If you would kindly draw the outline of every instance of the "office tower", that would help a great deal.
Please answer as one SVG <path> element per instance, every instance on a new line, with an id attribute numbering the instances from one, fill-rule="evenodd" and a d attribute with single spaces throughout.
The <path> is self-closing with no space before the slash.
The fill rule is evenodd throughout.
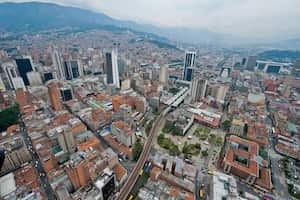
<path id="1" fill-rule="evenodd" d="M 115 87 L 120 88 L 119 78 L 118 65 L 117 54 L 117 50 L 115 49 L 113 49 L 112 52 L 107 52 L 106 55 L 106 62 L 107 80 L 107 84 L 111 84 L 117 86 Z"/>
<path id="2" fill-rule="evenodd" d="M 40 73 L 38 72 L 30 71 L 32 72 L 28 72 L 27 75 L 28 80 L 30 84 L 30 86 L 35 86 L 42 85 L 42 81 Z"/>
<path id="3" fill-rule="evenodd" d="M 16 77 L 12 79 L 13 87 L 15 90 L 21 88 L 25 91 L 26 91 L 26 89 L 23 79 L 20 77 Z"/>
<path id="4" fill-rule="evenodd" d="M 54 79 L 53 73 L 51 72 L 46 72 L 43 74 L 44 82 L 46 82 L 50 80 Z"/>
<path id="5" fill-rule="evenodd" d="M 33 71 L 34 71 L 34 70 L 31 58 L 29 57 L 23 57 L 25 58 L 16 59 L 16 62 L 19 73 L 22 78 L 26 87 L 27 86 L 29 85 L 29 81 L 27 77 L 27 73 Z"/>
<path id="6" fill-rule="evenodd" d="M 164 84 L 166 84 L 168 81 L 168 67 L 166 64 L 165 66 L 161 66 L 160 70 L 159 81 Z"/>
<path id="7" fill-rule="evenodd" d="M 253 71 L 256 66 L 256 56 L 248 56 L 247 60 L 245 64 L 246 68 L 246 70 Z"/>
<path id="8" fill-rule="evenodd" d="M 298 61 L 297 59 L 293 65 L 293 68 L 292 73 L 293 71 L 292 75 L 295 77 L 297 78 L 295 79 L 300 79 L 300 59 L 298 59 Z"/>
<path id="9" fill-rule="evenodd" d="M 66 80 L 72 80 L 72 70 L 70 61 L 64 61 L 64 66 L 63 64 L 64 70 L 64 76 Z"/>
<path id="10" fill-rule="evenodd" d="M 191 95 L 192 101 L 198 101 L 202 98 L 205 97 L 206 90 L 207 86 L 207 80 L 201 79 L 193 79 L 192 84 L 191 91 Z"/>
<path id="11" fill-rule="evenodd" d="M 22 88 L 19 88 L 15 90 L 16 100 L 16 101 L 19 105 L 21 107 L 25 106 L 26 104 L 27 106 L 27 100 L 25 92 Z"/>
<path id="12" fill-rule="evenodd" d="M 0 171 L 1 171 L 5 158 L 5 154 L 4 149 L 0 148 Z"/>
<path id="13" fill-rule="evenodd" d="M 57 83 L 53 82 L 52 82 L 48 84 L 48 93 L 50 102 L 54 110 L 57 111 L 62 110 L 62 106 L 60 100 L 60 96 L 58 87 Z"/>
<path id="14" fill-rule="evenodd" d="M 8 81 L 9 85 L 11 89 L 16 89 L 13 83 L 13 78 L 18 77 L 17 69 L 15 65 L 13 64 L 15 63 L 9 62 L 5 62 L 7 63 L 3 63 L 2 66 L 3 71 L 4 71 Z"/>
<path id="15" fill-rule="evenodd" d="M 184 66 L 183 76 L 183 80 L 190 81 L 192 80 L 193 76 L 193 69 L 195 61 L 196 53 L 197 52 L 190 52 L 190 51 L 185 53 Z"/>
<path id="16" fill-rule="evenodd" d="M 60 92 L 62 101 L 67 101 L 72 100 L 72 92 L 71 88 L 60 88 Z"/>
<path id="17" fill-rule="evenodd" d="M 59 52 L 58 52 L 55 48 L 51 54 L 52 62 L 56 70 L 57 74 L 58 81 L 59 80 L 63 80 L 65 79 L 65 75 L 63 65 L 62 58 Z"/>

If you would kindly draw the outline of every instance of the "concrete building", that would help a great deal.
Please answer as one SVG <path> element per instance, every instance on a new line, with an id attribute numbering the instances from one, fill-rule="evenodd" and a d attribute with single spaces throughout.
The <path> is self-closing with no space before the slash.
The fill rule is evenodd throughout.
<path id="1" fill-rule="evenodd" d="M 59 80 L 65 80 L 65 75 L 64 71 L 62 58 L 60 54 L 57 49 L 54 49 L 51 54 L 52 62 L 52 63 L 54 66 L 56 70 L 57 74 L 58 81 Z"/>
<path id="2" fill-rule="evenodd" d="M 115 190 L 116 184 L 116 177 L 114 173 L 108 168 L 105 168 L 100 176 L 94 183 L 94 184 L 98 190 L 99 188 L 100 194 L 100 200 L 107 200 L 111 197 Z"/>
<path id="3" fill-rule="evenodd" d="M 131 129 L 128 124 L 122 121 L 115 121 L 117 122 L 113 122 L 111 128 L 112 126 L 112 133 L 115 137 L 116 135 L 117 140 L 128 147 L 132 147 L 136 140 L 135 134 L 134 133 Z"/>
<path id="4" fill-rule="evenodd" d="M 193 79 L 192 83 L 191 92 L 191 100 L 194 101 L 200 101 L 200 99 L 204 98 L 206 93 L 207 84 L 207 80 L 201 79 Z"/>
<path id="5" fill-rule="evenodd" d="M 53 82 L 52 82 L 48 84 L 48 93 L 50 102 L 54 110 L 57 111 L 62 110 L 62 105 L 60 101 L 60 96 L 58 87 L 57 83 Z"/>
<path id="6" fill-rule="evenodd" d="M 164 84 L 167 84 L 168 82 L 168 66 L 166 65 L 162 66 L 161 65 L 160 70 L 159 81 Z"/>
<path id="7" fill-rule="evenodd" d="M 224 159 L 224 172 L 233 174 L 245 180 L 248 184 L 252 185 L 256 185 L 261 189 L 267 191 L 271 190 L 271 176 L 267 161 L 263 160 L 263 158 L 259 156 L 259 145 L 256 143 L 233 135 L 230 136 L 228 145 Z"/>
<path id="8" fill-rule="evenodd" d="M 39 72 L 31 71 L 32 72 L 28 72 L 27 75 L 27 76 L 30 86 L 35 86 L 42 85 L 42 81 L 41 76 Z"/>
<path id="9" fill-rule="evenodd" d="M 82 158 L 79 154 L 75 154 L 71 156 L 71 159 L 65 168 L 68 176 L 75 190 L 76 190 L 81 187 L 88 185 L 90 179 L 88 170 L 89 170 L 88 166 L 88 162 Z"/>
<path id="10" fill-rule="evenodd" d="M 20 88 L 24 90 L 25 92 L 26 90 L 26 89 L 23 79 L 20 77 L 15 77 L 13 78 L 12 79 L 13 87 L 15 90 Z"/>

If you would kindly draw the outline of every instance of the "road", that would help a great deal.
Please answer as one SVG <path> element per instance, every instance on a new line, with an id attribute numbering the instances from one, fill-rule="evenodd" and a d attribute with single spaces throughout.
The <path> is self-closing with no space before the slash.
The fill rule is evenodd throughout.
<path id="1" fill-rule="evenodd" d="M 27 132 L 25 124 L 22 120 L 20 123 L 21 134 L 24 139 L 25 145 L 26 143 L 27 148 L 31 154 L 33 160 L 34 166 L 38 174 L 40 181 L 41 184 L 44 189 L 45 192 L 48 199 L 55 200 L 56 198 L 54 191 L 53 191 L 51 186 L 46 175 L 46 173 L 39 159 L 38 155 L 35 151 L 32 146 L 31 140 Z"/>
<path id="2" fill-rule="evenodd" d="M 162 120 L 165 114 L 165 111 L 167 110 L 163 110 L 156 120 L 152 127 L 149 135 L 143 150 L 137 163 L 135 166 L 135 167 L 128 178 L 125 184 L 121 190 L 119 196 L 118 195 L 118 200 L 123 200 L 127 198 L 135 183 L 139 176 L 139 170 L 144 166 L 145 162 L 149 155 L 152 145 L 154 136 L 160 131 L 163 120 Z"/>

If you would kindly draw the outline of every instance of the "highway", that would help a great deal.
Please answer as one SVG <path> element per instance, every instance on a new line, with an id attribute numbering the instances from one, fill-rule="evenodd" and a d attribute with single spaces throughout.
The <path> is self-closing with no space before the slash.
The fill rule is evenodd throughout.
<path id="1" fill-rule="evenodd" d="M 144 164 L 148 157 L 152 146 L 154 136 L 160 131 L 161 125 L 163 121 L 162 119 L 169 110 L 171 108 L 167 107 L 164 111 L 163 110 L 156 120 L 151 129 L 150 133 L 143 150 L 137 163 L 131 174 L 129 176 L 126 182 L 122 188 L 118 197 L 118 200 L 124 200 L 129 196 L 130 192 L 132 189 L 139 176 L 139 171 L 142 167 L 143 169 Z"/>

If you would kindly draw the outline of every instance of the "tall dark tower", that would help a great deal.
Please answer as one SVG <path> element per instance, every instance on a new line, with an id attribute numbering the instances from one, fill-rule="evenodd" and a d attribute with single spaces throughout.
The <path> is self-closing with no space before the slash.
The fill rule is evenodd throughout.
<path id="1" fill-rule="evenodd" d="M 0 149 L 0 171 L 1 171 L 5 158 L 5 154 L 4 149 Z"/>

